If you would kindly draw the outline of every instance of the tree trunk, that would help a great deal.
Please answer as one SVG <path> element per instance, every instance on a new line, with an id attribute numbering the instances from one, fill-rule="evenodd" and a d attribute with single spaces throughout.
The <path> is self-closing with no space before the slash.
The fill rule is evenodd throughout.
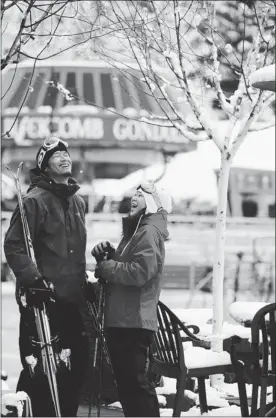
<path id="1" fill-rule="evenodd" d="M 227 207 L 227 199 L 228 185 L 231 163 L 229 159 L 228 161 L 222 153 L 222 155 L 219 176 L 218 193 L 219 191 L 216 224 L 216 233 L 215 248 L 213 268 L 213 327 L 212 334 L 216 337 L 212 343 L 212 350 L 218 352 L 222 351 L 222 340 L 220 336 L 222 332 L 223 316 L 223 301 L 224 293 L 223 295 L 224 272 L 225 246 L 226 223 Z"/>
<path id="2" fill-rule="evenodd" d="M 213 326 L 212 333 L 214 338 L 211 345 L 212 351 L 221 352 L 223 349 L 223 341 L 221 337 L 223 324 L 224 298 L 224 270 L 225 248 L 226 223 L 227 209 L 227 200 L 228 184 L 231 165 L 231 159 L 227 158 L 227 153 L 222 153 L 220 170 L 219 175 L 218 194 L 219 192 L 216 223 L 216 232 L 215 247 L 213 267 Z M 211 386 L 218 385 L 222 378 L 220 375 L 211 376 Z"/>

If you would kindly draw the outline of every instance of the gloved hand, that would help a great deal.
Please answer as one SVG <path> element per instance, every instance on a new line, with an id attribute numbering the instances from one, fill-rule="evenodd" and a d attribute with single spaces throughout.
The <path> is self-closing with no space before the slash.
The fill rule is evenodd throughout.
<path id="1" fill-rule="evenodd" d="M 94 276 L 98 279 L 98 283 L 101 284 L 105 284 L 107 282 L 106 278 L 105 280 L 101 274 L 101 266 L 102 262 L 100 263 L 98 263 L 95 269 Z"/>
<path id="2" fill-rule="evenodd" d="M 103 260 L 107 253 L 110 258 L 114 251 L 115 253 L 115 247 L 108 241 L 102 241 L 93 248 L 91 252 L 92 256 L 94 256 L 97 262 L 99 262 Z"/>
<path id="3" fill-rule="evenodd" d="M 84 292 L 86 300 L 90 302 L 91 303 L 95 303 L 97 299 L 96 296 L 95 284 L 92 283 L 88 281 L 85 283 Z"/>
<path id="4" fill-rule="evenodd" d="M 29 260 L 29 261 L 25 267 L 20 272 L 18 278 L 20 284 L 24 287 L 28 288 L 34 285 L 34 284 L 38 279 L 42 278 L 42 276 L 37 267 L 35 263 L 31 260 Z"/>
<path id="5" fill-rule="evenodd" d="M 43 302 L 44 303 L 48 303 L 52 300 L 54 300 L 54 289 L 52 284 L 46 281 L 41 277 L 35 281 L 29 289 L 27 293 L 27 303 L 29 306 L 42 307 Z"/>

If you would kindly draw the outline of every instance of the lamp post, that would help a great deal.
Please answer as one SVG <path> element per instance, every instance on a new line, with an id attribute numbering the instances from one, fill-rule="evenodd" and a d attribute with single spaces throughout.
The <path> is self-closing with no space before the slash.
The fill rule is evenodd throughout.
<path id="1" fill-rule="evenodd" d="M 250 76 L 250 80 L 252 87 L 257 88 L 261 90 L 273 91 L 275 92 L 276 91 L 275 84 L 275 71 L 276 69 L 275 64 L 273 64 L 259 69 L 253 72 Z"/>

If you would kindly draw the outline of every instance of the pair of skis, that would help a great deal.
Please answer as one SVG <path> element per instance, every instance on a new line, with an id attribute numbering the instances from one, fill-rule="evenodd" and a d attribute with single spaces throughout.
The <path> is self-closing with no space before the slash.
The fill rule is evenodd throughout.
<path id="1" fill-rule="evenodd" d="M 41 307 L 33 307 L 36 327 L 40 345 L 43 371 L 47 377 L 56 416 L 61 418 L 61 414 L 56 375 L 57 371 L 57 362 L 54 351 L 51 336 L 49 321 L 46 310 L 45 303 L 42 303 Z M 35 265 L 37 265 L 35 257 L 34 250 L 24 206 L 20 183 L 20 175 L 23 164 L 23 162 L 21 162 L 17 170 L 16 176 L 6 165 L 15 183 L 19 207 L 23 231 L 27 254 Z"/>

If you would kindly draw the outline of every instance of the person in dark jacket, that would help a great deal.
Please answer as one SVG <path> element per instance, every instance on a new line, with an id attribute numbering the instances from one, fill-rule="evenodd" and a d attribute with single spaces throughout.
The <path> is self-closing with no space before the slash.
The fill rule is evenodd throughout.
<path id="1" fill-rule="evenodd" d="M 147 366 L 149 362 L 149 351 L 154 334 L 157 330 L 157 306 L 162 285 L 162 279 L 165 253 L 164 242 L 168 236 L 167 225 L 167 213 L 171 211 L 171 199 L 162 190 L 158 190 L 153 183 L 148 182 L 138 187 L 131 201 L 131 208 L 128 216 L 123 219 L 123 236 L 116 251 L 109 242 L 102 242 L 93 248 L 92 255 L 98 260 L 102 259 L 107 251 L 112 258 L 98 262 L 95 275 L 105 282 L 106 301 L 105 306 L 105 317 L 106 337 L 118 390 L 118 394 L 125 416 L 153 417 L 160 416 L 158 401 L 154 386 L 150 381 L 147 374 Z"/>
<path id="2" fill-rule="evenodd" d="M 28 392 L 31 400 L 34 416 L 55 416 L 47 380 L 41 371 L 41 363 L 39 363 L 39 348 L 33 344 L 37 338 L 33 310 L 30 304 L 26 304 L 24 294 L 30 294 L 30 290 L 34 290 L 34 300 L 40 291 L 45 289 L 44 283 L 52 284 L 55 303 L 48 303 L 51 292 L 43 292 L 49 307 L 51 332 L 59 336 L 59 348 L 65 361 L 59 363 L 63 366 L 57 374 L 58 385 L 62 416 L 76 416 L 78 405 L 78 396 L 88 359 L 88 343 L 83 323 L 82 310 L 86 308 L 85 294 L 84 290 L 86 279 L 86 262 L 85 253 L 86 247 L 85 204 L 82 198 L 76 194 L 79 187 L 71 176 L 72 164 L 67 144 L 56 137 L 49 137 L 39 149 L 36 158 L 37 167 L 30 170 L 31 184 L 23 200 L 37 265 L 33 263 L 26 253 L 19 208 L 15 208 L 4 242 L 4 249 L 7 261 L 16 278 L 16 298 L 21 312 L 19 343 L 21 360 L 23 367 L 16 390 Z M 70 353 L 71 369 L 64 367 Z M 30 379 L 29 368 L 34 370 L 34 377 Z"/>

